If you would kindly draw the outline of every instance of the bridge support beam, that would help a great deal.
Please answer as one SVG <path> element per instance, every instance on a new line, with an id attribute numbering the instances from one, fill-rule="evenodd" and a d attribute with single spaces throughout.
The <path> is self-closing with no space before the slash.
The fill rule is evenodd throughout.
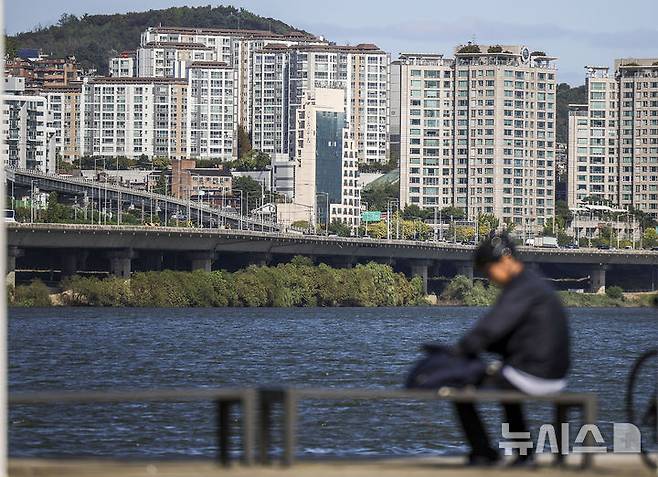
<path id="1" fill-rule="evenodd" d="M 431 261 L 427 260 L 413 260 L 410 264 L 411 277 L 420 277 L 422 281 L 423 285 L 423 292 L 427 295 L 428 287 L 428 270 L 432 263 Z"/>
<path id="2" fill-rule="evenodd" d="M 201 251 L 197 252 L 191 252 L 189 255 L 191 263 L 191 271 L 201 270 L 207 272 L 212 271 L 212 264 L 215 258 L 215 254 L 214 251 Z"/>
<path id="3" fill-rule="evenodd" d="M 457 270 L 456 275 L 461 275 L 467 277 L 469 280 L 473 280 L 474 272 L 474 267 L 472 262 L 470 260 L 464 261 L 456 262 L 456 268 Z"/>
<path id="4" fill-rule="evenodd" d="M 353 268 L 356 262 L 356 257 L 349 255 L 344 256 L 335 256 L 330 259 L 331 265 L 334 268 Z"/>
<path id="5" fill-rule="evenodd" d="M 108 256 L 110 263 L 110 273 L 115 276 L 122 278 L 129 278 L 131 274 L 131 261 L 135 255 L 133 249 L 124 249 L 122 250 L 117 250 L 108 252 Z"/>
<path id="6" fill-rule="evenodd" d="M 590 272 L 590 284 L 589 293 L 598 293 L 600 294 L 605 293 L 606 279 L 606 272 L 607 266 L 601 264 L 597 266 L 592 268 Z"/>
<path id="7" fill-rule="evenodd" d="M 15 246 L 9 246 L 7 250 L 7 266 L 6 270 L 7 272 L 6 281 L 8 285 L 15 287 L 16 283 L 15 277 L 16 261 L 17 258 L 23 255 L 24 251 Z"/>

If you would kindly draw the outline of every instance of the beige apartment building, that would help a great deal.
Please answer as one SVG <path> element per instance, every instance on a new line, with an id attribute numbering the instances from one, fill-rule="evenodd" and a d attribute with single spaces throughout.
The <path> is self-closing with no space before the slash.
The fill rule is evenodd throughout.
<path id="1" fill-rule="evenodd" d="M 51 126 L 55 132 L 54 138 L 56 151 L 58 158 L 69 163 L 80 157 L 79 140 L 81 125 L 80 119 L 81 97 L 82 85 L 74 86 L 54 86 L 41 89 L 41 94 L 45 97 L 50 115 Z"/>
<path id="2" fill-rule="evenodd" d="M 658 58 L 643 59 L 628 58 L 616 60 L 613 73 L 606 67 L 588 67 L 586 80 L 588 103 L 581 105 L 569 105 L 568 200 L 570 208 L 577 207 L 586 201 L 605 201 L 620 209 L 636 208 L 658 218 Z"/>
<path id="3" fill-rule="evenodd" d="M 493 214 L 503 222 L 514 223 L 517 230 L 538 231 L 554 213 L 555 173 L 556 70 L 552 63 L 555 59 L 540 51 L 531 52 L 523 46 L 469 44 L 456 47 L 454 59 L 446 59 L 441 55 L 403 55 L 394 65 L 399 69 L 400 93 L 399 116 L 400 126 L 401 206 L 412 204 L 425 208 L 459 207 L 465 211 L 469 219 L 474 220 L 481 214 Z"/>

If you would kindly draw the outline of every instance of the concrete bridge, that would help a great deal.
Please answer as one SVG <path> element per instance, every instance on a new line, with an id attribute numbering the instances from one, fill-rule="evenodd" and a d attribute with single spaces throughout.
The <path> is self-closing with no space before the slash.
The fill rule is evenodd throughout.
<path id="1" fill-rule="evenodd" d="M 300 254 L 338 267 L 350 267 L 358 263 L 373 261 L 389 264 L 408 275 L 421 277 L 427 290 L 428 279 L 438 276 L 464 275 L 472 278 L 474 273 L 471 261 L 473 246 L 445 243 L 297 235 L 274 232 L 165 227 L 76 225 L 66 224 L 7 224 L 8 238 L 8 272 L 13 273 L 15 269 L 56 271 L 63 277 L 86 271 L 102 271 L 126 278 L 134 271 L 173 269 L 204 270 L 237 268 L 251 264 L 283 263 Z M 606 270 L 625 270 L 628 276 L 642 275 L 641 285 L 623 288 L 653 290 L 658 283 L 658 253 L 653 251 L 578 249 L 546 249 L 520 247 L 520 255 L 525 262 L 561 276 L 589 277 L 589 291 L 602 291 L 606 286 Z"/>
<path id="2" fill-rule="evenodd" d="M 128 206 L 140 208 L 144 214 L 164 217 L 163 222 L 167 222 L 172 214 L 179 216 L 185 215 L 189 221 L 197 224 L 202 224 L 206 227 L 216 227 L 220 224 L 228 225 L 237 229 L 253 229 L 271 231 L 281 229 L 280 225 L 269 221 L 244 215 L 240 215 L 231 209 L 221 209 L 199 202 L 181 199 L 166 195 L 129 188 L 110 183 L 86 180 L 87 179 L 54 174 L 50 174 L 29 170 L 6 168 L 6 176 L 8 181 L 18 187 L 30 189 L 33 185 L 43 191 L 56 192 L 63 195 L 87 198 L 91 204 L 101 204 L 98 209 L 107 207 L 107 211 L 117 211 Z"/>

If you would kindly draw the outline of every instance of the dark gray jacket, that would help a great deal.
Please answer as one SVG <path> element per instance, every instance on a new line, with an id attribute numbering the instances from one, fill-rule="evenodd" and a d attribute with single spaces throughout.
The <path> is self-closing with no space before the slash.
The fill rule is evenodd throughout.
<path id="1" fill-rule="evenodd" d="M 495 305 L 460 341 L 458 345 L 459 350 L 467 354 L 477 354 L 484 351 L 496 353 L 502 356 L 504 363 L 534 376 L 546 379 L 560 379 L 565 377 L 569 368 L 569 334 L 566 313 L 556 293 L 543 277 L 526 267 L 504 287 Z"/>

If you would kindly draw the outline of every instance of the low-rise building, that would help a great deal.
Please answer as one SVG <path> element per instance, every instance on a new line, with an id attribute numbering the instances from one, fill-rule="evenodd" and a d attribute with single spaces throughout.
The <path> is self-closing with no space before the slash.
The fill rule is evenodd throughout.
<path id="1" fill-rule="evenodd" d="M 137 70 L 136 51 L 124 51 L 117 56 L 110 58 L 108 68 L 108 75 L 112 77 L 132 77 L 137 76 Z"/>

